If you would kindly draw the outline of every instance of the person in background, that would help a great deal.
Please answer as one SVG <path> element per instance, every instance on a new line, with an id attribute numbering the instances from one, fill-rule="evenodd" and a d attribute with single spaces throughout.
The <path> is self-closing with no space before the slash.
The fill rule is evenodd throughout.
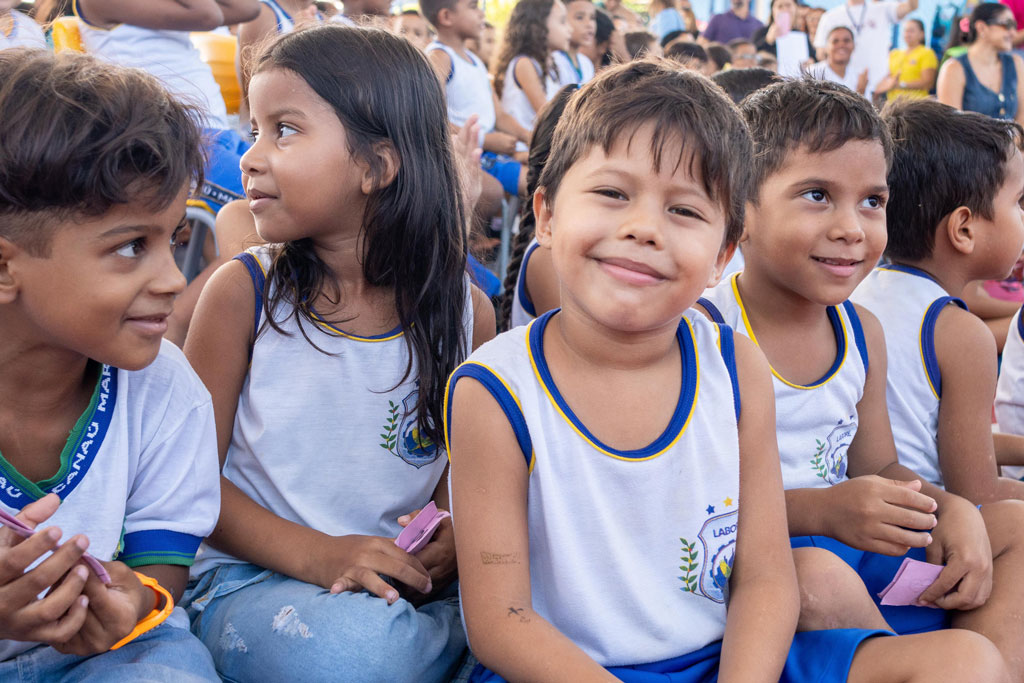
<path id="1" fill-rule="evenodd" d="M 594 63 L 581 49 L 594 43 L 596 28 L 596 8 L 591 0 L 569 0 L 566 4 L 570 33 L 568 49 L 554 51 L 553 60 L 557 68 L 560 86 L 573 84 L 581 85 L 593 78 L 595 72 Z"/>
<path id="2" fill-rule="evenodd" d="M 596 71 L 615 62 L 628 61 L 629 57 L 625 47 L 624 33 L 618 30 L 614 21 L 605 10 L 596 7 L 596 27 L 595 38 L 591 46 L 582 46 L 580 52 L 588 57 L 594 65 Z"/>
<path id="3" fill-rule="evenodd" d="M 727 43 L 736 38 L 750 39 L 763 25 L 761 21 L 751 15 L 750 10 L 749 0 L 731 0 L 731 5 L 729 10 L 723 13 L 712 16 L 705 29 L 703 35 L 709 42 Z"/>
<path id="4" fill-rule="evenodd" d="M 903 34 L 907 49 L 894 49 L 890 54 L 890 75 L 880 83 L 875 92 L 887 94 L 887 98 L 891 100 L 898 97 L 925 98 L 935 84 L 938 62 L 935 52 L 924 44 L 925 32 L 923 23 L 918 19 L 909 19 L 904 23 Z"/>
<path id="5" fill-rule="evenodd" d="M 814 61 L 811 57 L 815 54 L 809 33 L 801 20 L 799 8 L 795 0 L 772 0 L 768 24 L 755 32 L 752 38 L 758 52 L 765 52 L 775 55 L 779 63 L 779 73 L 785 77 L 798 77 L 802 69 Z"/>
<path id="6" fill-rule="evenodd" d="M 650 56 L 659 57 L 663 55 L 662 49 L 658 40 L 653 34 L 645 31 L 625 33 L 625 38 L 626 48 L 631 60 L 643 59 Z"/>
<path id="7" fill-rule="evenodd" d="M 432 39 L 430 28 L 426 20 L 417 10 L 409 9 L 391 18 L 391 29 L 397 34 L 404 37 L 420 50 L 424 51 Z"/>
<path id="8" fill-rule="evenodd" d="M 469 38 L 466 42 L 466 48 L 475 54 L 487 67 L 490 71 L 492 57 L 495 49 L 497 40 L 495 27 L 489 22 L 485 21 L 479 39 Z"/>
<path id="9" fill-rule="evenodd" d="M 850 29 L 844 26 L 840 26 L 833 29 L 829 34 L 825 49 L 825 59 L 816 63 L 809 68 L 809 72 L 816 78 L 841 84 L 864 96 L 868 81 L 868 70 L 864 69 L 858 74 L 851 65 L 851 56 L 855 48 L 853 33 Z"/>
<path id="10" fill-rule="evenodd" d="M 713 73 L 720 72 L 726 69 L 730 66 L 732 59 L 732 55 L 730 50 L 726 46 L 716 42 L 717 43 L 710 43 L 706 48 L 708 55 L 714 66 Z"/>
<path id="11" fill-rule="evenodd" d="M 706 50 L 699 44 L 690 42 L 674 43 L 666 52 L 664 56 L 681 64 L 685 68 L 695 71 L 709 77 L 713 72 L 714 66 L 707 54 Z"/>
<path id="12" fill-rule="evenodd" d="M 47 45 L 46 38 L 41 27 L 27 15 L 14 9 L 17 4 L 17 0 L 0 0 L 0 49 L 15 47 L 32 47 L 45 49 Z"/>
<path id="13" fill-rule="evenodd" d="M 721 87 L 735 104 L 739 105 L 746 96 L 781 80 L 773 71 L 759 67 L 741 69 L 733 69 L 713 75 L 711 80 Z M 742 258 L 738 247 L 729 265 L 723 273 L 723 277 L 742 268 Z M 730 268 L 737 259 L 739 260 L 739 268 Z"/>
<path id="14" fill-rule="evenodd" d="M 676 0 L 651 0 L 648 11 L 651 19 L 648 29 L 659 41 L 668 34 L 674 31 L 686 30 L 686 26 L 682 16 L 676 5 Z"/>
<path id="15" fill-rule="evenodd" d="M 243 92 L 247 93 L 249 79 L 247 65 L 253 50 L 272 36 L 288 32 L 305 23 L 319 21 L 321 15 L 312 0 L 260 0 L 260 13 L 254 20 L 240 24 L 238 31 L 238 43 L 236 55 L 236 69 Z M 247 118 L 247 105 L 242 113 Z"/>
<path id="16" fill-rule="evenodd" d="M 966 53 L 945 62 L 940 70 L 937 87 L 937 96 L 939 101 L 959 109 L 981 113 L 996 118 L 1014 120 L 1024 124 L 1024 112 L 1019 104 L 1024 94 L 1024 60 L 1011 52 L 1016 26 L 1011 10 L 1004 5 L 993 2 L 984 2 L 975 7 L 971 15 L 967 41 L 970 46 Z"/>
<path id="17" fill-rule="evenodd" d="M 919 0 L 905 0 L 901 3 L 894 0 L 849 0 L 844 4 L 834 7 L 823 14 L 813 38 L 818 60 L 823 60 L 827 41 L 835 27 L 844 26 L 851 31 L 856 46 L 850 60 L 850 66 L 857 75 L 868 69 L 868 82 L 864 92 L 873 93 L 880 81 L 889 74 L 888 56 L 892 45 L 893 27 L 911 12 L 917 9 Z"/>
<path id="18" fill-rule="evenodd" d="M 757 50 L 753 42 L 746 39 L 738 38 L 729 42 L 727 47 L 731 54 L 731 60 L 732 68 L 739 69 L 755 67 L 757 59 Z"/>

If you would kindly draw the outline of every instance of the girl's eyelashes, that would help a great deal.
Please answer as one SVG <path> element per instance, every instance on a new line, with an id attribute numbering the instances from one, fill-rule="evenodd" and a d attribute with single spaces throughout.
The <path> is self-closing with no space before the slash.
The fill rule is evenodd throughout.
<path id="1" fill-rule="evenodd" d="M 145 250 L 146 242 L 146 237 L 139 237 L 123 244 L 114 251 L 115 254 L 124 258 L 135 259 Z"/>
<path id="2" fill-rule="evenodd" d="M 881 209 L 885 207 L 886 201 L 885 197 L 878 195 L 873 195 L 866 198 L 862 203 L 866 208 L 877 209 Z"/>
<path id="3" fill-rule="evenodd" d="M 628 197 L 619 190 L 612 188 L 599 188 L 594 190 L 595 193 L 601 196 L 613 199 L 625 200 Z"/>
<path id="4" fill-rule="evenodd" d="M 277 123 L 277 130 L 279 138 L 287 137 L 298 132 L 298 130 L 291 126 L 286 123 Z"/>
<path id="5" fill-rule="evenodd" d="M 684 206 L 678 206 L 676 207 L 672 207 L 668 210 L 674 214 L 681 217 L 690 218 L 698 220 L 705 221 L 704 216 L 693 208 Z"/>
<path id="6" fill-rule="evenodd" d="M 185 246 L 185 243 L 180 240 L 182 232 L 188 225 L 187 218 L 183 218 L 173 232 L 170 238 L 170 247 L 175 248 Z"/>
<path id="7" fill-rule="evenodd" d="M 828 200 L 828 194 L 823 190 L 819 188 L 804 191 L 800 196 L 809 200 L 815 203 L 822 203 Z"/>

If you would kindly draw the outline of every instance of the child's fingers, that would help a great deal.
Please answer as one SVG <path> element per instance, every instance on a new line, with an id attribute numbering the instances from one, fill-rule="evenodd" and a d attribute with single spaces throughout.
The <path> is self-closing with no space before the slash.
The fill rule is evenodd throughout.
<path id="1" fill-rule="evenodd" d="M 957 584 L 964 576 L 965 571 L 959 570 L 955 566 L 950 565 L 945 567 L 936 579 L 918 598 L 918 604 L 925 605 L 932 605 L 952 591 Z"/>
<path id="2" fill-rule="evenodd" d="M 89 572 L 87 568 L 79 566 L 71 571 L 62 583 L 43 598 L 34 602 L 24 609 L 22 613 L 30 622 L 41 625 L 57 623 L 72 609 L 82 594 L 82 590 Z"/>
<path id="3" fill-rule="evenodd" d="M 937 519 L 934 514 L 896 505 L 889 505 L 887 512 L 887 517 L 886 522 L 895 526 L 902 527 L 908 529 L 925 531 L 934 529 L 937 524 Z"/>
<path id="4" fill-rule="evenodd" d="M 432 585 L 430 575 L 417 558 L 396 547 L 394 548 L 405 556 L 398 556 L 388 555 L 380 558 L 379 566 L 375 567 L 376 571 L 399 581 L 424 593 L 430 592 Z"/>
<path id="5" fill-rule="evenodd" d="M 377 596 L 387 601 L 389 605 L 397 601 L 399 597 L 397 589 L 387 583 L 375 572 L 364 567 L 351 569 L 348 576 L 340 577 L 332 586 L 330 591 L 335 594 L 347 591 L 353 591 L 364 589 Z"/>
<path id="6" fill-rule="evenodd" d="M 73 600 L 69 609 L 56 621 L 38 630 L 34 636 L 37 641 L 57 646 L 67 642 L 76 636 L 84 623 L 88 613 L 88 597 L 80 596 Z"/>
<path id="7" fill-rule="evenodd" d="M 58 548 L 47 558 L 37 566 L 9 583 L 6 588 L 10 589 L 12 598 L 26 603 L 55 584 L 75 565 L 79 562 L 88 545 L 88 540 L 85 536 L 77 535 Z M 21 548 L 22 543 L 10 552 L 12 554 Z M 37 553 L 32 560 L 39 556 Z M 36 540 L 34 537 L 28 541 Z"/>
<path id="8" fill-rule="evenodd" d="M 401 516 L 397 518 L 398 523 L 404 528 L 409 524 L 418 516 L 422 509 L 417 509 L 409 513 Z"/>
<path id="9" fill-rule="evenodd" d="M 927 547 L 932 541 L 932 535 L 926 532 L 913 531 L 896 526 L 890 525 L 883 525 L 877 536 L 876 540 L 884 544 L 892 546 L 900 550 L 899 552 L 886 554 L 902 555 L 906 553 L 907 549 L 912 548 Z"/>
<path id="10" fill-rule="evenodd" d="M 5 585 L 23 575 L 26 569 L 41 556 L 55 549 L 61 536 L 61 530 L 55 527 L 51 527 L 5 549 L 0 558 L 0 586 Z"/>
<path id="11" fill-rule="evenodd" d="M 888 503 L 928 513 L 934 512 L 937 508 L 937 504 L 934 499 L 919 492 L 920 482 L 916 480 L 909 482 L 903 482 L 892 480 L 893 486 L 888 488 L 884 499 Z"/>
<path id="12" fill-rule="evenodd" d="M 60 497 L 51 493 L 38 500 L 25 506 L 16 517 L 29 526 L 34 528 L 48 519 L 55 513 L 60 504 Z"/>

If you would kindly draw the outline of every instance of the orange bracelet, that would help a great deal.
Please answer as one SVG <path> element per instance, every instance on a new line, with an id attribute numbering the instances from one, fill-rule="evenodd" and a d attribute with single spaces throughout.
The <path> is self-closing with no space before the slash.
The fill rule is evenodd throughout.
<path id="1" fill-rule="evenodd" d="M 170 593 L 158 583 L 156 579 L 137 572 L 135 573 L 141 583 L 152 590 L 154 594 L 154 606 L 151 612 L 140 621 L 136 625 L 130 633 L 110 648 L 112 652 L 161 624 L 169 617 L 174 607 L 174 602 Z M 164 606 L 160 609 L 161 597 L 163 597 Z"/>

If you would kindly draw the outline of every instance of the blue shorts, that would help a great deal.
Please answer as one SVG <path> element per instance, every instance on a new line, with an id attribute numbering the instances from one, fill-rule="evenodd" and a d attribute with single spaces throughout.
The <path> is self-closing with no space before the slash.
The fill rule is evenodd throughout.
<path id="1" fill-rule="evenodd" d="M 871 637 L 893 635 L 888 631 L 853 629 L 836 629 L 801 632 L 795 634 L 780 681 L 790 683 L 846 681 L 855 652 L 862 642 Z M 628 683 L 709 683 L 717 680 L 722 643 L 718 641 L 689 654 L 656 663 L 608 668 L 609 672 L 619 679 Z M 495 683 L 506 680 L 478 664 L 469 678 L 472 683 Z"/>
<path id="2" fill-rule="evenodd" d="M 521 164 L 512 158 L 507 156 L 490 152 L 483 152 L 481 159 L 481 167 L 500 182 L 505 192 L 516 197 L 519 191 L 519 180 L 521 169 Z"/>
<path id="3" fill-rule="evenodd" d="M 236 130 L 205 129 L 204 134 L 206 145 L 207 161 L 204 171 L 204 182 L 198 197 L 215 214 L 226 204 L 232 201 L 244 198 L 245 194 L 241 176 L 240 159 L 250 146 Z"/>
<path id="4" fill-rule="evenodd" d="M 824 536 L 804 536 L 791 538 L 792 548 L 813 547 L 825 549 L 837 555 L 858 573 L 886 621 L 898 634 L 905 635 L 929 632 L 950 627 L 950 613 L 940 609 L 914 606 L 881 606 L 878 595 L 891 581 L 905 557 L 925 562 L 925 548 L 912 548 L 906 555 L 896 557 L 855 549 L 833 538 Z"/>
<path id="5" fill-rule="evenodd" d="M 483 265 L 470 253 L 467 259 L 467 269 L 470 275 L 471 281 L 485 293 L 490 298 L 496 297 L 501 293 L 502 283 L 500 279 Z"/>

